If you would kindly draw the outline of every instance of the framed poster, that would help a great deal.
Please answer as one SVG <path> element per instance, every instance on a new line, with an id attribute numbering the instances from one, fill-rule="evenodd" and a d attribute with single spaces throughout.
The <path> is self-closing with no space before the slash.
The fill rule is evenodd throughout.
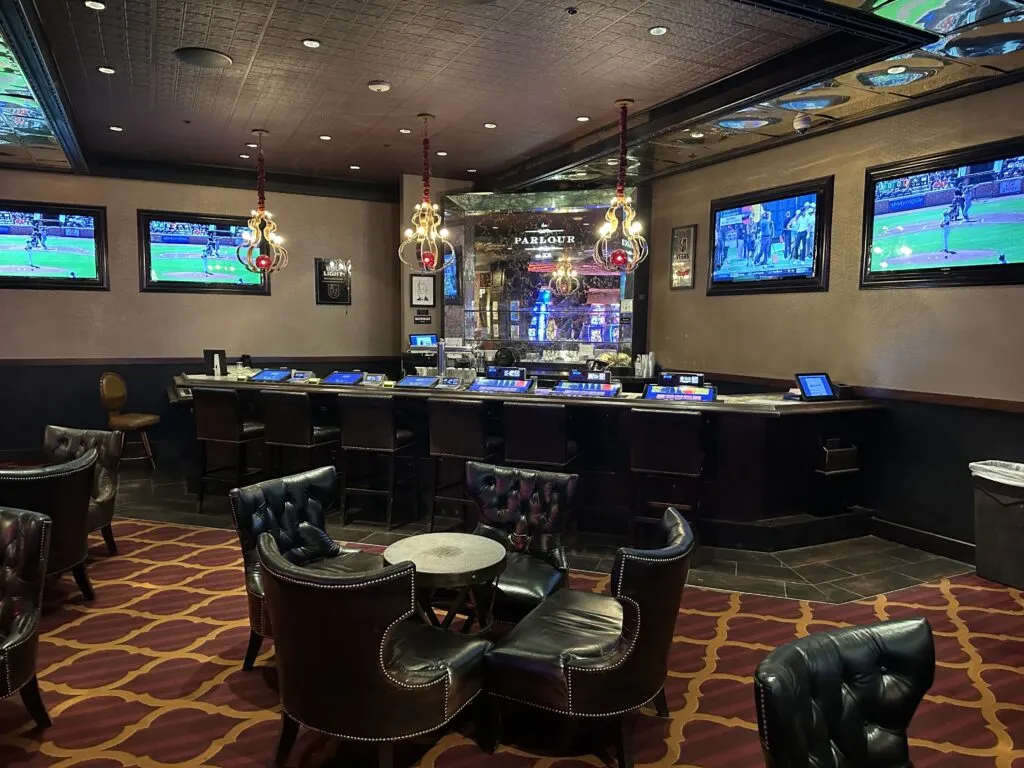
<path id="1" fill-rule="evenodd" d="M 351 262 L 344 260 L 315 258 L 315 282 L 316 304 L 335 305 L 351 305 Z"/>
<path id="2" fill-rule="evenodd" d="M 436 307 L 436 297 L 435 293 L 436 283 L 436 274 L 430 274 L 414 273 L 410 275 L 410 302 L 412 307 L 427 307 L 432 308 Z"/>
<path id="3" fill-rule="evenodd" d="M 693 288 L 693 260 L 697 229 L 696 223 L 672 229 L 670 271 L 670 289 L 680 289 Z"/>

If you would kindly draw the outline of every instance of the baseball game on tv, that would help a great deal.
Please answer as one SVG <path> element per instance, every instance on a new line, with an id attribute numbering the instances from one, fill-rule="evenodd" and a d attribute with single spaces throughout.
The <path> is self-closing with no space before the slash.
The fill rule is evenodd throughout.
<path id="1" fill-rule="evenodd" d="M 830 214 L 831 179 L 776 190 L 770 190 L 713 202 L 712 207 L 712 263 L 710 272 L 709 293 L 727 293 L 772 290 L 802 290 L 816 288 L 823 283 L 823 253 L 827 240 L 824 236 Z"/>
<path id="2" fill-rule="evenodd" d="M 1008 152 L 981 148 L 930 161 L 915 161 L 899 166 L 869 170 L 865 230 L 865 255 L 862 281 L 865 285 L 909 283 L 984 283 L 1019 282 L 1024 278 L 1024 147 L 1019 144 Z"/>
<path id="3" fill-rule="evenodd" d="M 106 284 L 104 209 L 16 202 L 0 201 L 0 285 L 51 288 L 103 288 Z"/>

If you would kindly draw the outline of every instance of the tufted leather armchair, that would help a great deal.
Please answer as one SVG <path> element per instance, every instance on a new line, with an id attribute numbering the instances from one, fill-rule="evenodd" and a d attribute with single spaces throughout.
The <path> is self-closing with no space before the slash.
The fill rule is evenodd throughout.
<path id="1" fill-rule="evenodd" d="M 38 628 L 52 524 L 50 518 L 40 513 L 5 508 L 0 510 L 0 700 L 19 692 L 30 714 L 40 728 L 49 727 L 51 722 L 41 699 L 36 678 L 36 662 L 38 642 Z"/>
<path id="2" fill-rule="evenodd" d="M 498 699 L 508 699 L 571 717 L 617 717 L 619 727 L 618 752 L 619 768 L 632 768 L 630 721 L 623 716 L 653 700 L 660 715 L 669 715 L 663 689 L 683 589 L 695 543 L 693 532 L 678 512 L 671 507 L 666 510 L 659 527 L 662 547 L 654 550 L 618 549 L 611 580 L 611 597 L 563 588 L 550 596 L 499 641 L 486 660 L 486 689 L 491 696 L 493 726 Z"/>
<path id="3" fill-rule="evenodd" d="M 300 726 L 340 738 L 382 743 L 381 762 L 391 765 L 391 743 L 435 731 L 448 723 L 481 692 L 483 658 L 491 643 L 426 625 L 419 620 L 407 621 L 415 615 L 415 567 L 409 561 L 358 575 L 303 568 L 289 561 L 279 550 L 271 534 L 262 533 L 258 545 L 268 606 L 276 632 L 276 662 L 282 709 L 282 731 L 277 754 L 277 765 L 284 765 Z"/>
<path id="4" fill-rule="evenodd" d="M 338 483 L 335 467 L 328 466 L 292 476 L 264 481 L 242 488 L 235 488 L 229 492 L 233 521 L 242 548 L 251 632 L 243 669 L 252 669 L 264 637 L 274 637 L 273 626 L 265 606 L 262 570 L 256 549 L 259 535 L 269 532 L 285 558 L 296 565 L 310 569 L 344 573 L 358 573 L 379 568 L 383 562 L 381 556 L 360 551 L 343 549 L 325 533 L 325 510 L 333 505 L 338 495 Z"/>
<path id="5" fill-rule="evenodd" d="M 87 520 L 90 497 L 94 485 L 95 467 L 98 456 L 96 449 L 90 448 L 83 455 L 64 463 L 33 468 L 0 470 L 0 505 L 13 508 L 30 509 L 47 515 L 53 523 L 46 575 L 58 575 L 70 570 L 85 599 L 91 601 L 95 597 L 86 570 L 86 561 L 88 553 L 88 532 Z"/>
<path id="6" fill-rule="evenodd" d="M 912 768 L 906 732 L 915 710 L 934 680 L 934 647 L 931 629 L 926 619 L 916 618 L 813 634 L 777 648 L 760 663 L 755 674 L 755 699 L 759 732 L 767 768 Z"/>
<path id="7" fill-rule="evenodd" d="M 495 621 L 511 624 L 518 622 L 546 598 L 567 583 L 569 568 L 562 540 L 568 521 L 579 475 L 533 471 L 467 461 L 466 470 L 467 493 L 477 502 L 480 518 L 475 533 L 489 537 L 503 544 L 509 551 L 506 569 L 498 581 L 494 607 Z"/>
<path id="8" fill-rule="evenodd" d="M 85 430 L 49 425 L 44 430 L 44 452 L 50 458 L 58 462 L 62 462 L 77 458 L 94 447 L 98 454 L 90 503 L 87 518 L 89 531 L 100 530 L 110 554 L 117 554 L 117 548 L 111 526 L 119 483 L 118 478 L 122 446 L 123 434 L 119 431 Z"/>

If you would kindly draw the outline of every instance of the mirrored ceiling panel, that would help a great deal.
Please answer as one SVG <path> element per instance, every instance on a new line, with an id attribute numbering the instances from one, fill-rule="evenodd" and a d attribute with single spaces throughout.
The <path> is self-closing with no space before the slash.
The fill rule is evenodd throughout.
<path id="1" fill-rule="evenodd" d="M 987 78 L 1000 73 L 990 68 L 967 64 L 920 51 L 916 51 L 909 54 L 885 60 L 841 76 L 839 80 L 843 85 L 909 97 L 919 96 L 933 91 L 958 85 L 974 80 Z"/>
<path id="2" fill-rule="evenodd" d="M 1010 15 L 996 21 L 979 25 L 946 37 L 937 43 L 926 48 L 930 52 L 937 53 L 966 64 L 984 66 L 1008 72 L 1024 67 L 1024 13 Z"/>
<path id="3" fill-rule="evenodd" d="M 756 133 L 729 130 L 712 123 L 708 123 L 662 135 L 652 142 L 656 158 L 683 164 L 698 162 L 712 156 L 739 149 L 766 141 L 769 137 Z"/>
<path id="4" fill-rule="evenodd" d="M 947 35 L 958 30 L 1009 14 L 1024 12 L 1024 3 L 1019 0 L 891 0 L 872 11 L 875 15 L 942 35 Z"/>
<path id="5" fill-rule="evenodd" d="M 800 113 L 824 116 L 835 119 L 845 118 L 875 109 L 896 105 L 903 100 L 899 95 L 875 92 L 840 85 L 820 90 L 804 90 L 781 97 L 773 102 L 775 106 L 794 115 Z"/>

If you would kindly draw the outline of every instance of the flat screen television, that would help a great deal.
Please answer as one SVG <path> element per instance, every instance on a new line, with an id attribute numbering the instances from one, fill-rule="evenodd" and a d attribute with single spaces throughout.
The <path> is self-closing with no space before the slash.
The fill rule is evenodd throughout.
<path id="1" fill-rule="evenodd" d="M 171 212 L 139 210 L 138 216 L 140 275 L 140 291 L 187 293 L 233 293 L 270 295 L 269 275 L 249 272 L 236 256 L 236 249 L 243 244 L 242 234 L 247 228 L 247 218 Z"/>
<path id="2" fill-rule="evenodd" d="M 716 200 L 711 203 L 711 258 L 707 295 L 718 295 L 773 292 L 827 291 L 833 176 L 795 184 Z"/>
<path id="3" fill-rule="evenodd" d="M 77 289 L 108 290 L 105 208 L 29 202 L 0 200 L 0 288 Z"/>
<path id="4" fill-rule="evenodd" d="M 1024 139 L 1013 140 L 867 169 L 861 287 L 917 287 L 1024 283 Z"/>
<path id="5" fill-rule="evenodd" d="M 461 248 L 456 248 L 454 256 L 445 266 L 443 270 L 444 300 L 446 304 L 457 304 L 461 303 L 462 297 L 460 268 L 461 270 Z"/>

